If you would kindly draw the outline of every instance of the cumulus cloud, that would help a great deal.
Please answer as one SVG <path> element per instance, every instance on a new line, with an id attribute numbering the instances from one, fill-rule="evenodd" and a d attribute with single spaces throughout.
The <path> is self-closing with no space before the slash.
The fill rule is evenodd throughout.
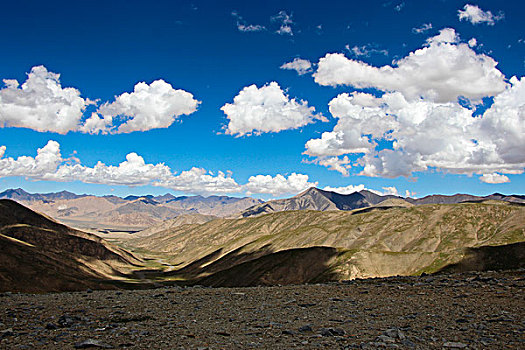
<path id="1" fill-rule="evenodd" d="M 322 157 L 314 162 L 318 164 L 326 167 L 331 170 L 339 171 L 343 176 L 349 176 L 349 170 L 347 170 L 351 168 L 351 163 L 350 159 L 346 155 L 342 158 L 336 157 Z"/>
<path id="2" fill-rule="evenodd" d="M 77 130 L 81 121 L 85 108 L 90 102 L 82 97 L 77 89 L 70 87 L 62 88 L 60 81 L 60 75 L 49 71 L 43 66 L 35 66 L 27 76 L 27 79 L 20 87 L 18 81 L 11 79 L 4 80 L 6 87 L 0 90 L 0 127 L 17 127 L 28 128 L 43 132 L 49 131 L 64 134 L 68 132 Z"/>
<path id="3" fill-rule="evenodd" d="M 476 38 L 472 38 L 468 41 L 468 45 L 472 48 L 476 46 L 477 45 L 477 41 Z"/>
<path id="4" fill-rule="evenodd" d="M 230 172 L 226 173 L 219 171 L 216 175 L 202 168 L 193 167 L 193 168 L 187 171 L 182 171 L 179 175 L 173 176 L 166 181 L 161 181 L 155 184 L 155 185 L 168 188 L 179 191 L 194 193 L 226 193 L 239 192 L 241 188 L 232 177 Z"/>
<path id="5" fill-rule="evenodd" d="M 59 181 L 81 181 L 86 183 L 135 186 L 142 185 L 146 185 L 167 179 L 169 179 L 172 175 L 170 168 L 162 163 L 156 164 L 149 164 L 140 156 L 134 152 L 126 155 L 126 160 L 122 162 L 117 166 L 107 165 L 100 161 L 93 167 L 89 167 L 78 164 L 71 165 L 67 164 L 61 165 L 55 173 L 46 174 L 43 179 Z"/>
<path id="6" fill-rule="evenodd" d="M 11 157 L 4 158 L 6 147 L 1 145 L 0 150 L 0 177 L 15 176 L 22 176 L 34 179 L 44 179 L 46 175 L 51 174 L 56 172 L 57 168 L 63 161 L 60 151 L 60 145 L 55 141 L 50 140 L 44 147 L 38 149 L 36 157 L 26 156 L 21 156 L 15 159 Z"/>
<path id="7" fill-rule="evenodd" d="M 358 192 L 363 190 L 367 190 L 367 188 L 362 184 L 358 185 L 351 185 L 340 187 L 335 187 L 327 186 L 323 188 L 323 190 L 328 191 L 334 192 L 345 195 L 351 194 L 355 192 Z"/>
<path id="8" fill-rule="evenodd" d="M 460 21 L 465 20 L 470 22 L 474 24 L 484 23 L 488 25 L 493 26 L 495 22 L 500 20 L 504 18 L 503 12 L 501 12 L 497 15 L 493 15 L 491 11 L 484 11 L 476 5 L 466 4 L 463 8 L 463 10 L 458 10 L 458 16 Z"/>
<path id="9" fill-rule="evenodd" d="M 300 75 L 303 75 L 312 71 L 312 65 L 310 61 L 305 59 L 297 58 L 296 57 L 293 61 L 289 62 L 286 63 L 280 66 L 281 69 L 294 70 Z"/>
<path id="10" fill-rule="evenodd" d="M 315 107 L 309 107 L 307 101 L 292 99 L 286 94 L 276 82 L 272 82 L 259 88 L 255 85 L 251 85 L 243 88 L 235 98 L 232 104 L 228 103 L 220 108 L 230 120 L 225 133 L 238 136 L 276 132 L 289 129 L 296 129 L 314 122 L 316 119 L 325 121 L 325 118 L 320 114 L 315 114 Z"/>
<path id="11" fill-rule="evenodd" d="M 292 36 L 294 35 L 293 31 L 292 26 L 294 23 L 292 19 L 292 14 L 288 15 L 286 11 L 282 10 L 279 13 L 274 16 L 271 17 L 271 22 L 275 22 L 279 25 L 279 29 L 276 30 L 276 33 L 282 35 L 288 35 Z"/>
<path id="12" fill-rule="evenodd" d="M 173 171 L 164 163 L 151 164 L 146 162 L 143 157 L 134 152 L 127 154 L 124 161 L 116 165 L 108 165 L 99 160 L 93 167 L 82 165 L 78 159 L 64 159 L 61 154 L 59 142 L 51 140 L 43 147 L 38 149 L 36 156 L 5 157 L 6 147 L 0 145 L 0 177 L 20 176 L 35 180 L 57 181 L 62 182 L 80 181 L 84 183 L 135 186 L 151 185 L 188 193 L 201 194 L 234 193 L 261 194 L 270 194 L 276 196 L 297 193 L 309 187 L 316 186 L 318 182 L 310 182 L 308 175 L 293 173 L 286 177 L 282 175 L 258 175 L 250 177 L 246 184 L 237 184 L 230 171 L 214 173 L 205 169 L 196 167 L 178 173 Z"/>
<path id="13" fill-rule="evenodd" d="M 495 172 L 506 174 L 522 173 L 525 166 L 525 154 L 523 146 L 525 139 L 525 78 L 518 79 L 513 76 L 508 87 L 494 98 L 493 104 L 482 115 L 474 116 L 474 110 L 463 106 L 457 102 L 444 102 L 440 103 L 425 99 L 407 100 L 401 92 L 386 93 L 381 97 L 363 93 L 341 94 L 330 102 L 330 113 L 339 120 L 333 131 L 324 133 L 317 139 L 312 139 L 306 143 L 306 154 L 317 157 L 319 161 L 349 154 L 357 154 L 358 158 L 355 165 L 363 166 L 360 175 L 386 177 L 411 176 L 413 172 L 422 171 L 433 168 L 456 174 L 491 174 Z M 379 142 L 391 142 L 392 148 L 379 147 Z"/>
<path id="14" fill-rule="evenodd" d="M 490 174 L 484 174 L 480 176 L 480 180 L 485 183 L 492 184 L 497 184 L 506 183 L 510 182 L 510 180 L 507 176 L 500 174 L 496 173 L 492 173 Z"/>
<path id="15" fill-rule="evenodd" d="M 196 111 L 200 102 L 193 98 L 192 94 L 186 91 L 179 89 L 175 89 L 168 83 L 161 79 L 153 81 L 150 85 L 144 82 L 140 82 L 135 85 L 133 92 L 129 93 L 126 92 L 120 95 L 115 97 L 115 101 L 111 103 L 106 103 L 99 107 L 98 112 L 104 122 L 113 120 L 118 117 L 124 118 L 124 122 L 119 125 L 116 132 L 121 133 L 127 133 L 135 131 L 144 131 L 157 128 L 168 128 L 180 115 L 188 115 Z"/>
<path id="16" fill-rule="evenodd" d="M 312 187 L 316 187 L 318 183 L 316 182 L 309 182 L 309 177 L 308 175 L 292 173 L 287 177 L 280 174 L 275 176 L 267 175 L 262 175 L 252 176 L 248 179 L 248 183 L 243 186 L 243 188 L 249 196 L 250 195 L 255 193 L 262 194 L 270 194 L 276 196 L 286 194 L 295 194 Z"/>
<path id="17" fill-rule="evenodd" d="M 63 134 L 73 131 L 88 133 L 124 133 L 169 127 L 179 116 L 195 112 L 200 102 L 194 99 L 192 94 L 183 90 L 176 90 L 168 83 L 161 79 L 148 84 L 143 82 L 136 84 L 133 92 L 125 93 L 115 97 L 115 101 L 111 103 L 107 102 L 100 106 L 97 111 L 87 118 L 83 115 L 87 106 L 97 102 L 82 98 L 78 90 L 70 87 L 62 88 L 60 81 L 60 75 L 49 71 L 43 66 L 34 66 L 28 75 L 27 80 L 20 86 L 18 81 L 11 79 L 4 79 L 5 88 L 0 89 L 0 127 L 19 127 L 28 128 L 42 132 L 48 131 Z"/>
<path id="18" fill-rule="evenodd" d="M 417 28 L 413 28 L 412 31 L 417 34 L 419 34 L 424 33 L 433 28 L 432 23 L 424 23 L 421 27 Z"/>
<path id="19" fill-rule="evenodd" d="M 338 120 L 332 131 L 322 133 L 320 137 L 307 141 L 305 154 L 315 158 L 311 161 L 348 176 L 350 169 L 360 167 L 360 175 L 392 178 L 400 176 L 410 177 L 416 172 L 434 169 L 456 174 L 480 174 L 483 182 L 509 181 L 505 174 L 518 174 L 523 172 L 525 167 L 525 78 L 512 78 L 507 82 L 502 73 L 496 69 L 496 61 L 485 55 L 478 55 L 466 44 L 460 43 L 459 38 L 453 29 L 447 28 L 427 40 L 427 46 L 412 53 L 398 62 L 396 67 L 372 67 L 363 62 L 350 60 L 339 54 L 330 54 L 321 59 L 318 70 L 314 75 L 318 82 L 328 85 L 347 84 L 358 88 L 373 87 L 381 91 L 375 95 L 361 92 L 343 93 L 334 98 L 329 104 L 330 113 Z M 492 97 L 491 103 L 478 110 L 477 105 L 481 98 Z M 349 161 L 348 155 L 353 155 L 354 162 Z M 471 41 L 470 46 L 478 43 Z"/>
<path id="20" fill-rule="evenodd" d="M 393 66 L 374 67 L 364 62 L 346 58 L 343 54 L 335 53 L 328 54 L 319 60 L 317 71 L 313 75 L 315 80 L 318 84 L 327 86 L 348 85 L 358 89 L 371 88 L 387 91 L 399 91 L 407 98 L 413 100 L 421 98 L 430 99 L 437 102 L 445 102 L 456 101 L 460 96 L 476 101 L 487 96 L 493 96 L 503 91 L 507 85 L 503 75 L 496 67 L 497 63 L 494 59 L 483 54 L 477 54 L 466 44 L 457 42 L 458 38 L 453 28 L 447 28 L 440 31 L 440 34 L 429 39 L 426 46 L 415 51 L 400 60 Z"/>

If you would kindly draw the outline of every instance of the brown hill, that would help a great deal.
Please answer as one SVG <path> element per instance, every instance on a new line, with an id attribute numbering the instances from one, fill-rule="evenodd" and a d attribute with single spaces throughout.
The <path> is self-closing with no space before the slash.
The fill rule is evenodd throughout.
<path id="1" fill-rule="evenodd" d="M 13 201 L 0 199 L 0 291 L 12 291 L 35 292 L 71 290 L 80 290 L 88 288 L 114 288 L 106 281 L 119 277 L 119 270 L 130 267 L 139 261 L 129 253 L 108 243 L 99 237 L 67 227 L 33 211 Z"/>
<path id="2" fill-rule="evenodd" d="M 133 235 L 135 237 L 144 237 L 149 236 L 153 234 L 172 229 L 185 225 L 197 225 L 202 224 L 219 218 L 211 215 L 204 215 L 196 213 L 194 214 L 188 214 L 182 215 L 172 219 L 164 221 L 159 224 L 138 232 Z"/>
<path id="3" fill-rule="evenodd" d="M 299 283 L 308 281 L 418 274 L 422 272 L 436 272 L 448 265 L 460 262 L 467 254 L 466 249 L 488 246 L 500 246 L 525 241 L 525 207 L 502 202 L 497 204 L 483 203 L 472 203 L 445 205 L 439 204 L 402 207 L 385 207 L 367 211 L 360 210 L 350 211 L 286 211 L 239 219 L 218 219 L 199 225 L 186 225 L 156 233 L 148 237 L 129 240 L 130 245 L 151 251 L 163 252 L 172 265 L 179 269 L 170 273 L 171 277 L 197 280 L 214 285 L 233 285 L 243 278 L 259 283 Z M 308 271 L 318 271 L 301 279 L 294 276 L 284 277 L 283 271 Z M 285 265 L 292 260 L 295 267 Z M 272 264 L 274 258 L 282 263 Z"/>

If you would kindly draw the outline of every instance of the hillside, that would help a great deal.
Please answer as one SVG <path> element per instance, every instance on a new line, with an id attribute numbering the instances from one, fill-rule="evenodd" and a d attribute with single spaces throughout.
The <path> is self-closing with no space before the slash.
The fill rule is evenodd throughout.
<path id="1" fill-rule="evenodd" d="M 90 234 L 75 230 L 54 221 L 31 210 L 11 200 L 1 199 L 0 204 L 0 291 L 14 291 L 35 292 L 73 290 L 80 290 L 88 288 L 115 288 L 106 281 L 121 277 L 119 271 L 136 265 L 139 261 L 131 254 L 119 248 L 112 246 L 102 239 Z"/>
<path id="2" fill-rule="evenodd" d="M 196 213 L 194 214 L 189 214 L 181 215 L 175 218 L 161 222 L 161 223 L 138 232 L 133 235 L 133 237 L 144 237 L 149 236 L 153 234 L 167 230 L 176 228 L 185 225 L 189 225 L 202 224 L 219 218 L 211 215 L 204 215 Z"/>
<path id="3" fill-rule="evenodd" d="M 335 211 L 312 211 L 308 210 L 284 211 L 242 219 L 218 219 L 203 224 L 187 225 L 165 230 L 146 237 L 133 239 L 127 242 L 128 246 L 163 253 L 178 270 L 172 273 L 173 277 L 190 279 L 201 278 L 213 285 L 229 285 L 234 277 L 238 280 L 244 276 L 252 276 L 255 270 L 259 277 L 255 283 L 300 283 L 315 280 L 345 279 L 418 274 L 422 272 L 435 272 L 449 265 L 460 262 L 467 254 L 467 249 L 489 246 L 501 246 L 525 241 L 525 206 L 502 202 L 492 203 L 437 204 L 402 207 L 379 207 L 375 210 Z M 276 269 L 288 268 L 292 271 L 318 271 L 313 275 L 298 280 L 296 274 L 277 273 Z M 293 268 L 283 262 L 293 261 Z M 272 261 L 283 261 L 274 265 Z"/>

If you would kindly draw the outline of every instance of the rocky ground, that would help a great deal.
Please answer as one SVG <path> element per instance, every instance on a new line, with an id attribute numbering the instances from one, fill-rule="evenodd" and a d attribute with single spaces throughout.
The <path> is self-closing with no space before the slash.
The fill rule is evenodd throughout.
<path id="1" fill-rule="evenodd" d="M 175 287 L 129 291 L 92 291 L 35 295 L 5 293 L 0 295 L 0 349 L 63 349 L 86 348 L 175 349 L 303 349 L 404 348 L 425 349 L 440 348 L 497 349 L 525 349 L 525 270 L 516 271 L 473 273 L 361 280 L 324 284 L 270 287 L 234 288 Z"/>

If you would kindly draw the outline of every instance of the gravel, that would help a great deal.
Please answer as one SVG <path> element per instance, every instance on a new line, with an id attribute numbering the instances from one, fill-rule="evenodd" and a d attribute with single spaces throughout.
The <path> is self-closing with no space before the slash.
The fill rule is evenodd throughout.
<path id="1" fill-rule="evenodd" d="M 148 290 L 93 291 L 34 295 L 10 293 L 0 294 L 0 349 L 73 349 L 77 348 L 154 349 L 367 349 L 388 348 L 413 349 L 503 349 L 525 349 L 525 271 L 519 271 L 471 273 L 359 280 L 325 284 L 267 287 L 234 288 L 172 287 Z"/>

